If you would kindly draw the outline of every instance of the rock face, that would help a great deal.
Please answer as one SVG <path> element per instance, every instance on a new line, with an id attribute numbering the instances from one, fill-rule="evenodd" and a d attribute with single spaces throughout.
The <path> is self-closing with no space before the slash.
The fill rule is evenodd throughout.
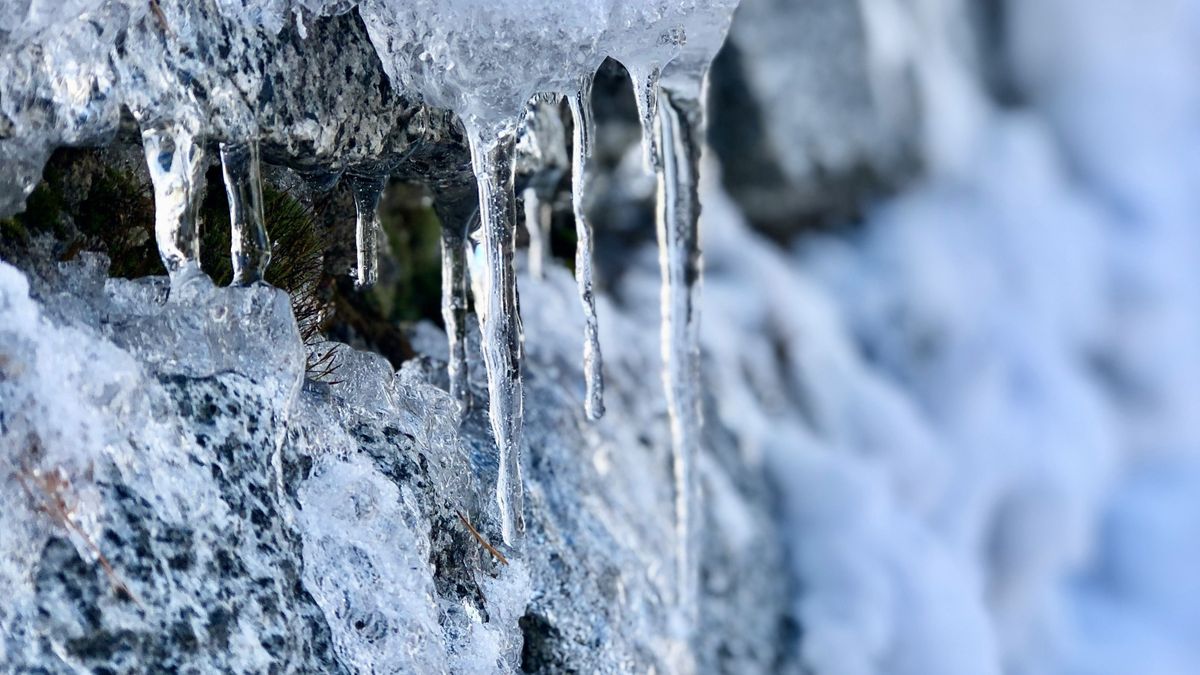
<path id="1" fill-rule="evenodd" d="M 345 172 L 376 173 L 395 166 L 401 158 L 428 145 L 464 148 L 456 122 L 446 114 L 396 95 L 356 13 L 350 12 L 265 27 L 256 18 L 222 10 L 220 3 L 208 2 L 69 3 L 0 33 L 5 75 L 0 84 L 0 215 L 20 211 L 26 195 L 35 187 L 48 154 L 59 145 L 102 145 L 116 133 L 123 109 L 130 111 L 143 127 L 181 128 L 210 142 L 260 140 L 265 160 L 291 166 L 317 178 Z M 460 170 L 460 163 L 436 162 L 441 171 L 424 174 L 436 181 L 443 172 Z M 13 7 L 14 21 L 22 15 Z"/>
<path id="2" fill-rule="evenodd" d="M 805 225 L 827 226 L 858 217 L 864 204 L 898 187 L 916 168 L 915 139 L 918 117 L 911 73 L 887 40 L 896 38 L 879 32 L 899 28 L 871 20 L 891 2 L 847 2 L 840 0 L 744 0 L 739 6 L 727 44 L 715 64 L 711 79 L 709 140 L 725 166 L 724 183 L 751 221 L 769 233 L 783 238 Z"/>
<path id="3" fill-rule="evenodd" d="M 613 349 L 610 413 L 599 425 L 583 422 L 574 339 L 561 339 L 580 327 L 559 319 L 575 301 L 571 278 L 560 268 L 523 290 L 531 358 L 527 434 L 528 535 L 522 551 L 500 548 L 501 562 L 483 544 L 500 541 L 494 502 L 495 452 L 481 403 L 462 418 L 443 389 L 442 342 L 420 329 L 413 342 L 428 353 L 394 374 L 382 357 L 335 346 L 321 374 L 306 373 L 304 352 L 284 293 L 264 286 L 219 289 L 197 281 L 185 301 L 165 301 L 165 279 L 106 280 L 104 259 L 85 255 L 80 261 L 24 274 L 6 264 L 0 266 L 0 445 L 5 469 L 0 497 L 7 523 L 0 533 L 0 589 L 8 600 L 0 610 L 0 663 L 15 671 L 344 672 L 603 672 L 677 669 L 684 656 L 670 617 L 672 500 L 664 409 L 646 406 L 642 372 L 650 368 L 635 327 L 613 308 L 610 332 L 628 331 L 626 349 Z M 787 625 L 781 545 L 771 534 L 766 481 L 760 470 L 739 460 L 730 439 L 713 430 L 705 457 L 704 614 L 694 664 L 700 671 L 763 672 L 786 660 L 778 638 Z M 470 374 L 476 401 L 485 400 L 484 373 Z"/>

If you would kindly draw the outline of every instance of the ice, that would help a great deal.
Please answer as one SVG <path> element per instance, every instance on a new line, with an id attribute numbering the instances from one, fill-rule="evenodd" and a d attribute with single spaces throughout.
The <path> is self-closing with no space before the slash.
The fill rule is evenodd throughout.
<path id="1" fill-rule="evenodd" d="M 450 393 L 455 400 L 466 403 L 469 397 L 469 391 L 466 384 L 467 372 L 466 349 L 467 293 L 468 279 L 466 242 L 461 231 L 451 224 L 444 224 L 440 236 L 442 286 L 441 291 L 441 312 L 446 332 L 448 346 L 447 369 Z"/>
<path id="2" fill-rule="evenodd" d="M 492 422 L 505 469 L 500 478 L 511 518 L 505 537 L 515 536 L 520 513 L 520 329 L 511 259 L 514 202 L 512 168 L 511 145 L 532 98 L 568 96 L 579 122 L 576 155 L 586 158 L 586 84 L 605 57 L 617 57 L 635 74 L 643 122 L 652 118 L 660 71 L 665 87 L 696 100 L 708 64 L 724 39 L 736 2 L 657 1 L 638 6 L 600 0 L 504 3 L 367 0 L 356 2 L 262 0 L 248 3 L 75 3 L 54 9 L 26 6 L 6 37 L 10 45 L 30 51 L 15 65 L 31 69 L 27 79 L 14 78 L 20 102 L 37 89 L 58 107 L 70 110 L 72 100 L 85 114 L 70 116 L 77 128 L 35 140 L 46 145 L 112 132 L 120 105 L 130 108 L 146 129 L 144 142 L 155 185 L 157 234 L 164 262 L 174 279 L 191 278 L 198 269 L 198 231 L 195 219 L 206 142 L 221 142 L 233 228 L 234 283 L 260 280 L 269 258 L 269 242 L 262 226 L 256 147 L 268 139 L 293 161 L 312 162 L 314 157 L 293 157 L 297 150 L 307 151 L 337 170 L 349 167 L 358 214 L 356 282 L 365 286 L 377 280 L 378 200 L 387 179 L 371 169 L 395 134 L 378 124 L 355 124 L 359 117 L 417 119 L 396 142 L 400 151 L 413 136 L 429 132 L 401 101 L 384 95 L 380 110 L 363 111 L 370 103 L 323 100 L 324 92 L 279 92 L 294 50 L 325 46 L 297 45 L 286 26 L 293 18 L 301 41 L 310 33 L 303 16 L 337 16 L 356 10 L 396 94 L 455 113 L 465 127 L 479 183 L 488 301 L 480 311 L 492 389 Z M 602 368 L 590 268 L 591 232 L 584 213 L 586 162 L 577 160 L 573 191 L 579 234 L 580 297 L 587 319 L 584 357 L 588 416 L 602 414 Z M 444 304 L 450 334 L 451 388 L 465 401 L 461 336 L 463 298 L 458 243 L 450 234 L 444 244 L 447 280 Z M 96 33 L 74 43 L 65 64 L 44 64 L 36 56 L 47 27 L 57 22 Z M 541 193 L 525 195 L 539 272 L 545 249 Z M 34 182 L 25 164 L 12 164 L 22 198 Z M 355 68 L 338 64 L 344 50 L 323 54 L 339 77 Z M 305 109 L 315 107 L 306 95 L 333 109 L 326 120 Z M 10 144 L 24 161 L 41 162 L 44 156 Z M 657 155 L 652 134 L 646 134 L 648 166 Z M 27 135 L 26 110 L 14 117 Z M 63 75 L 73 72 L 87 75 L 75 83 Z M 220 25 L 219 36 L 204 33 L 210 25 Z M 115 47 L 113 34 L 127 35 Z"/>
<path id="3" fill-rule="evenodd" d="M 380 230 L 378 211 L 381 196 L 386 184 L 386 176 L 355 176 L 351 178 L 356 210 L 356 249 L 357 253 L 356 286 L 372 286 L 378 280 L 378 253 Z"/>
<path id="4" fill-rule="evenodd" d="M 651 66 L 644 73 L 641 67 L 633 66 L 629 72 L 634 91 L 635 98 L 642 135 L 643 163 L 647 172 L 657 172 L 660 154 L 655 131 L 659 91 L 660 70 L 658 66 Z"/>
<path id="5" fill-rule="evenodd" d="M 529 237 L 529 265 L 531 274 L 538 279 L 544 278 L 544 268 L 549 246 L 550 222 L 552 215 L 552 206 L 542 201 L 536 188 L 530 187 L 522 191 L 523 214 L 525 227 Z"/>
<path id="6" fill-rule="evenodd" d="M 143 131 L 143 143 L 155 195 L 155 233 L 161 259 L 173 282 L 199 273 L 200 237 L 198 218 L 199 205 L 203 195 L 203 176 L 205 168 L 205 152 L 192 132 L 179 126 L 170 126 L 163 128 L 150 127 Z"/>
<path id="7" fill-rule="evenodd" d="M 263 280 L 271 255 L 271 246 L 265 226 L 259 160 L 259 148 L 256 140 L 244 143 L 224 143 L 219 147 L 230 213 L 231 235 L 232 284 L 244 285 Z"/>
<path id="8" fill-rule="evenodd" d="M 164 280 L 104 281 L 103 265 L 88 256 L 62 269 L 56 286 L 0 265 L 0 508 L 7 516 L 0 534 L 0 662 L 53 671 L 90 633 L 76 617 L 94 616 L 138 638 L 104 643 L 108 651 L 146 656 L 177 629 L 206 639 L 208 619 L 187 612 L 239 602 L 225 649 L 179 650 L 161 670 L 268 670 L 315 653 L 323 630 L 337 656 L 298 661 L 296 670 L 512 671 L 539 633 L 583 670 L 677 671 L 727 662 L 702 656 L 707 640 L 744 640 L 767 655 L 739 673 L 791 665 L 764 644 L 798 652 L 797 668 L 816 673 L 1192 672 L 1197 644 L 1197 357 L 1196 113 L 1194 3 L 1007 2 L 1030 105 L 1015 112 L 990 106 L 958 52 L 963 3 L 865 2 L 876 67 L 914 73 L 924 102 L 926 178 L 869 210 L 861 227 L 839 236 L 805 234 L 789 252 L 754 234 L 697 154 L 701 81 L 691 47 L 707 54 L 727 17 L 720 3 L 622 3 L 555 31 L 577 4 L 513 3 L 472 14 L 482 3 L 412 4 L 422 24 L 373 28 L 396 85 L 471 116 L 485 213 L 474 274 L 485 336 L 491 421 L 467 408 L 474 338 L 466 312 L 466 218 L 445 229 L 443 245 L 450 393 L 424 382 L 441 356 L 413 359 L 398 377 L 382 358 L 337 347 L 338 382 L 302 384 L 304 353 L 284 295 L 261 285 L 221 290 L 199 279 L 170 291 Z M 4 209 L 31 189 L 49 147 L 112 129 L 114 107 L 129 102 L 146 120 L 165 260 L 176 277 L 193 269 L 196 147 L 258 137 L 237 92 L 261 93 L 261 81 L 231 89 L 180 48 L 156 49 L 159 26 L 147 3 L 32 3 L 6 5 L 0 131 L 16 130 L 0 149 Z M 597 55 L 614 55 L 630 68 L 647 138 L 644 147 L 661 183 L 661 269 L 632 254 L 617 302 L 594 294 L 604 325 L 585 322 L 569 273 L 549 260 L 524 294 L 534 366 L 524 387 L 511 245 L 515 210 L 507 132 L 540 88 L 575 98 Z M 32 508 L 10 474 L 28 468 L 31 476 L 64 475 L 80 526 L 145 603 L 143 614 L 101 584 L 55 585 L 95 572 L 97 552 Z M 575 416 L 578 336 L 590 329 L 604 337 L 609 413 L 592 425 Z M 353 4 L 220 2 L 232 25 L 284 32 L 291 15 L 317 33 L 315 17 Z M 500 568 L 456 522 L 460 508 L 497 545 L 519 530 L 521 470 L 533 479 L 527 509 L 536 539 Z M 378 151 L 374 126 L 341 135 L 329 114 L 291 127 L 307 154 L 326 157 L 347 135 Z M 668 483 L 663 401 L 643 383 L 663 360 L 677 476 Z M 170 33 L 187 43 L 208 15 L 162 1 Z M 179 574 L 172 539 L 188 539 L 195 570 L 234 557 L 233 575 Z M 764 557 L 786 542 L 790 569 L 726 565 L 724 556 Z M 704 199 L 704 325 L 698 329 L 698 201 Z M 663 633 L 676 600 L 692 623 L 691 643 Z M 665 330 L 658 351 L 645 334 L 660 295 Z M 118 76 L 104 65 L 116 34 L 127 36 Z M 774 603 L 789 603 L 801 636 L 786 637 Z M 753 510 L 748 490 L 771 494 L 773 509 Z M 185 92 L 212 91 L 218 116 Z M 25 58 L 51 33 L 59 36 L 36 62 Z M 775 491 L 752 481 L 767 465 Z M 434 22 L 433 41 L 408 39 Z M 105 533 L 152 548 L 111 545 Z M 38 95 L 9 95 L 31 80 Z M 206 84 L 183 88 L 171 72 Z M 71 605 L 80 589 L 99 598 Z M 706 386 L 698 387 L 700 339 Z"/>
<path id="9" fill-rule="evenodd" d="M 481 349 L 487 370 L 490 422 L 498 448 L 500 469 L 497 480 L 497 502 L 500 508 L 502 532 L 505 543 L 515 545 L 524 529 L 524 508 L 521 460 L 521 437 L 524 405 L 521 374 L 522 344 L 514 265 L 515 211 L 513 188 L 513 161 L 515 138 L 509 134 L 492 145 L 485 145 L 481 139 L 472 139 L 472 152 L 480 196 L 481 255 L 478 278 L 472 278 L 478 289 L 475 299 L 482 335 Z"/>
<path id="10" fill-rule="evenodd" d="M 659 161 L 657 227 L 662 285 L 661 289 L 663 381 L 671 418 L 677 522 L 676 543 L 680 567 L 678 596 L 685 615 L 694 610 L 696 570 L 690 544 L 694 535 L 693 515 L 695 494 L 694 464 L 701 426 L 700 402 L 698 396 L 699 363 L 698 324 L 696 298 L 701 271 L 699 232 L 698 164 L 699 156 L 699 110 L 697 101 L 676 101 L 674 96 L 666 92 L 659 101 L 656 129 L 662 157 Z"/>
<path id="11" fill-rule="evenodd" d="M 604 414 L 603 391 L 603 367 L 596 310 L 592 260 L 594 248 L 592 226 L 586 213 L 586 201 L 589 194 L 590 166 L 595 128 L 591 110 L 591 78 L 587 77 L 568 102 L 573 119 L 572 178 L 572 202 L 576 226 L 577 246 L 575 261 L 577 282 L 585 320 L 583 363 L 586 383 L 585 410 L 589 419 L 598 419 Z"/>
<path id="12" fill-rule="evenodd" d="M 559 185 L 570 164 L 567 149 L 567 139 L 562 117 L 559 111 L 560 95 L 540 95 L 531 100 L 526 110 L 521 134 L 517 144 L 517 172 L 524 178 L 525 186 L 522 192 L 525 227 L 529 236 L 529 265 L 534 278 L 542 278 L 549 250 L 549 235 L 554 197 L 559 190 Z"/>

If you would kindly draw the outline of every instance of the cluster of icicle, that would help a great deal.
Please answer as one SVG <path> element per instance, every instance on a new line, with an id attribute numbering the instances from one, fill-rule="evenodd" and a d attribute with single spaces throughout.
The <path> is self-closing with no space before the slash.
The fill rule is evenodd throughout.
<path id="1" fill-rule="evenodd" d="M 693 467 L 700 426 L 696 297 L 700 275 L 697 174 L 703 117 L 702 90 L 708 67 L 723 40 L 738 0 L 530 0 L 496 3 L 473 0 L 363 0 L 356 5 L 393 86 L 431 106 L 453 110 L 467 129 L 479 196 L 478 233 L 471 233 L 468 223 L 443 223 L 443 313 L 449 340 L 449 380 L 452 395 L 466 401 L 465 326 L 468 287 L 474 289 L 487 373 L 490 421 L 500 455 L 497 496 L 504 542 L 515 546 L 524 530 L 520 446 L 523 419 L 522 344 L 514 266 L 515 203 L 514 154 L 518 135 L 538 135 L 539 119 L 563 129 L 558 103 L 565 96 L 573 120 L 572 193 L 578 240 L 576 273 L 585 322 L 586 415 L 594 419 L 603 414 L 602 371 L 592 279 L 592 231 L 585 212 L 593 131 L 590 96 L 593 75 L 606 56 L 620 61 L 631 74 L 642 128 L 645 163 L 658 179 L 657 222 L 662 280 L 662 355 L 673 442 L 679 555 L 679 603 L 690 616 L 698 573 L 690 549 L 694 490 Z M 203 162 L 199 140 L 175 127 L 167 131 L 150 127 L 142 133 L 156 197 L 156 235 L 163 260 L 175 282 L 199 271 L 196 213 Z M 220 147 L 231 213 L 235 284 L 261 280 L 270 256 L 263 220 L 257 145 L 252 142 Z M 384 180 L 354 178 L 357 209 L 358 282 L 366 285 L 376 280 L 377 209 Z M 544 255 L 548 211 L 543 194 L 533 188 L 525 192 L 525 223 L 534 244 L 535 267 Z M 318 13 L 328 10 L 320 0 L 304 0 L 303 8 Z"/>

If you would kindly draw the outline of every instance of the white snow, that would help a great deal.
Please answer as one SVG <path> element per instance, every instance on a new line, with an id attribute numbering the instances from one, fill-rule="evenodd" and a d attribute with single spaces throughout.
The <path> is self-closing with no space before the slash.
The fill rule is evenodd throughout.
<path id="1" fill-rule="evenodd" d="M 721 422 L 737 431 L 749 457 L 764 456 L 779 484 L 797 578 L 802 662 L 816 673 L 1187 673 L 1200 665 L 1200 425 L 1195 414 L 1200 401 L 1200 143 L 1200 3 L 1030 1 L 1010 3 L 1022 78 L 1034 96 L 1031 110 L 995 110 L 957 73 L 945 82 L 946 46 L 919 39 L 930 18 L 916 12 L 914 50 L 924 94 L 940 100 L 927 110 L 925 151 L 932 170 L 924 182 L 871 210 L 861 232 L 838 237 L 801 236 L 790 254 L 757 239 L 708 172 L 704 200 L 706 272 L 702 331 Z"/>

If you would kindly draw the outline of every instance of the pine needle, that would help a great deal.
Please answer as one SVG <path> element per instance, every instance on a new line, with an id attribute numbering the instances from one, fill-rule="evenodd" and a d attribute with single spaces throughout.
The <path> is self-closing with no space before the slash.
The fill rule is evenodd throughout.
<path id="1" fill-rule="evenodd" d="M 18 481 L 37 510 L 46 514 L 60 526 L 79 537 L 95 556 L 113 586 L 119 593 L 123 593 L 140 607 L 144 607 L 138 598 L 120 577 L 98 546 L 74 520 L 66 495 L 70 487 L 70 483 L 60 470 L 45 474 L 26 468 L 15 474 Z"/>
<path id="2" fill-rule="evenodd" d="M 505 565 L 509 564 L 507 558 L 497 549 L 484 538 L 470 522 L 462 512 L 458 510 L 457 514 L 460 520 L 479 543 L 487 550 L 501 563 Z"/>

